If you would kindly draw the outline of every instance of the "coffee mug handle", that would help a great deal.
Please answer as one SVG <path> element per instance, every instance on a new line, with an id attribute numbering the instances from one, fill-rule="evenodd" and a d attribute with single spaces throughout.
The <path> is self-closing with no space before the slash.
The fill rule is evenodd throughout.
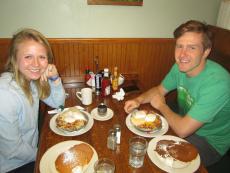
<path id="1" fill-rule="evenodd" d="M 82 95 L 80 91 L 76 92 L 76 94 L 77 98 L 81 100 L 82 102 L 82 96 L 80 95 Z"/>

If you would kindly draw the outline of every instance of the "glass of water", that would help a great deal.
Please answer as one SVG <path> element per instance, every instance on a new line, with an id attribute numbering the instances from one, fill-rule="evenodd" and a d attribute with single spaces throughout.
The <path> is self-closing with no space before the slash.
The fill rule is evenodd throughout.
<path id="1" fill-rule="evenodd" d="M 139 168 L 143 166 L 144 160 L 144 159 L 146 152 L 148 144 L 147 140 L 145 138 L 138 136 L 134 136 L 136 137 L 132 137 L 129 141 L 129 165 L 130 165 L 135 168 Z"/>
<path id="2" fill-rule="evenodd" d="M 97 160 L 94 165 L 94 173 L 114 173 L 115 169 L 115 165 L 113 161 L 107 158 L 102 158 L 98 160 Z"/>

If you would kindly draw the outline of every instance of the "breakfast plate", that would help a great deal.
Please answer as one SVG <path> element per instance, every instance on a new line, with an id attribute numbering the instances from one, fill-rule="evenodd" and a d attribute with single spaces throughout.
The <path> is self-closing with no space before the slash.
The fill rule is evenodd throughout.
<path id="1" fill-rule="evenodd" d="M 46 151 L 42 157 L 40 161 L 39 169 L 41 173 L 58 173 L 55 167 L 55 161 L 59 155 L 60 154 L 65 151 L 72 147 L 73 146 L 77 144 L 85 143 L 85 142 L 74 140 L 69 140 L 71 141 L 67 141 L 61 142 L 53 146 Z M 88 164 L 88 167 L 85 173 L 90 173 L 94 172 L 94 164 L 98 159 L 98 155 L 94 148 L 90 145 L 94 153 L 92 157 L 92 158 Z"/>
<path id="2" fill-rule="evenodd" d="M 151 132 L 152 133 L 161 129 L 162 127 L 162 123 L 160 115 L 152 111 L 140 110 L 136 110 L 138 111 L 133 111 L 131 114 L 130 120 L 131 124 L 136 128 L 141 131 L 147 132 Z"/>
<path id="3" fill-rule="evenodd" d="M 159 136 L 155 138 L 154 138 L 149 142 L 148 146 L 147 153 L 151 161 L 158 167 L 163 170 L 167 172 L 180 173 L 185 173 L 183 172 L 190 173 L 194 172 L 199 168 L 200 164 L 200 157 L 198 153 L 198 156 L 185 167 L 181 168 L 174 168 L 169 166 L 157 157 L 156 150 L 155 152 L 156 146 L 158 141 L 163 140 L 168 140 L 181 141 L 185 141 L 186 143 L 186 140 L 180 138 L 175 136 L 167 135 L 162 135 L 164 136 Z"/>
<path id="4" fill-rule="evenodd" d="M 144 137 L 151 138 L 163 135 L 167 132 L 169 127 L 167 122 L 165 118 L 159 115 L 161 119 L 162 123 L 162 125 L 161 129 L 157 130 L 158 131 L 153 131 L 147 132 L 139 130 L 132 124 L 130 118 L 131 120 L 131 114 L 129 114 L 126 118 L 126 125 L 130 131 L 131 131 L 137 135 Z"/>
<path id="5" fill-rule="evenodd" d="M 92 117 L 96 120 L 100 121 L 104 121 L 108 120 L 112 118 L 114 114 L 113 110 L 112 110 L 109 108 L 107 108 L 107 110 L 106 114 L 102 116 L 98 114 L 97 108 L 98 110 L 97 106 L 96 108 L 94 108 L 91 112 Z"/>
<path id="6" fill-rule="evenodd" d="M 62 130 L 61 129 L 57 127 L 56 122 L 56 118 L 57 118 L 59 114 L 54 115 L 51 119 L 50 122 L 50 129 L 55 133 L 62 136 L 77 136 L 83 134 L 87 132 L 92 128 L 94 121 L 93 119 L 88 112 L 81 110 L 80 110 L 82 113 L 88 117 L 88 121 L 84 128 L 82 128 L 79 130 L 71 132 L 66 131 Z"/>

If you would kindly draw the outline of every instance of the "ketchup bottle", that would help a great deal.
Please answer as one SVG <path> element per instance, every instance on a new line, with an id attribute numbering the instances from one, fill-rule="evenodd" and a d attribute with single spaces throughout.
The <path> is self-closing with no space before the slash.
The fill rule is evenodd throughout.
<path id="1" fill-rule="evenodd" d="M 110 95 L 111 89 L 111 83 L 109 77 L 109 69 L 107 68 L 104 69 L 104 74 L 101 84 L 101 96 L 104 97 Z"/>

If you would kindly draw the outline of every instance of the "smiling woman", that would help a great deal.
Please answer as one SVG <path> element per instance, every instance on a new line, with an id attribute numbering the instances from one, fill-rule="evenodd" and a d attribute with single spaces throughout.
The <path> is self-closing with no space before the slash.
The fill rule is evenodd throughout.
<path id="1" fill-rule="evenodd" d="M 89 6 L 90 5 L 120 5 L 135 6 L 142 6 L 143 4 L 143 0 L 87 0 Z"/>

